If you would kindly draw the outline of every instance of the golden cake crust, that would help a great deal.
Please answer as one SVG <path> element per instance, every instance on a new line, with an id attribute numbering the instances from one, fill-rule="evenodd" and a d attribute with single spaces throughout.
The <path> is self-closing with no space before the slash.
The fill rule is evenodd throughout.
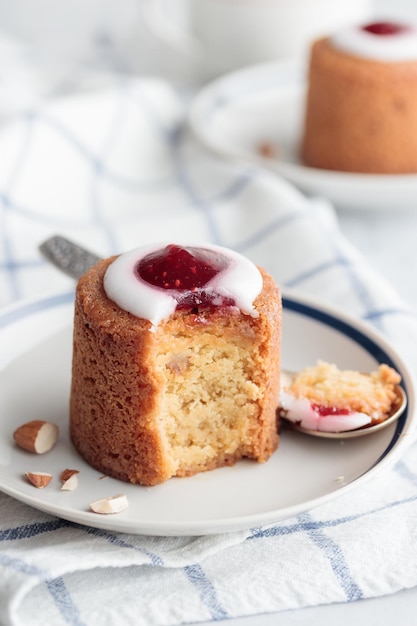
<path id="1" fill-rule="evenodd" d="M 257 319 L 233 309 L 194 314 L 179 311 L 151 331 L 151 323 L 122 310 L 105 295 L 102 277 L 114 257 L 100 262 L 79 280 L 75 303 L 72 381 L 70 405 L 70 429 L 73 442 L 86 461 L 100 471 L 122 480 L 148 485 L 160 483 L 173 476 L 183 476 L 233 463 L 243 457 L 266 461 L 278 445 L 276 417 L 279 383 L 279 362 L 281 323 L 281 303 L 278 289 L 270 276 L 262 270 L 264 288 L 254 303 L 259 315 Z M 227 407 L 227 429 L 223 423 L 224 414 L 204 413 L 206 405 Z M 208 395 L 200 402 L 195 401 L 202 393 Z M 250 378 L 245 380 L 246 370 L 250 370 Z M 215 438 L 227 440 L 225 446 Z M 229 386 L 233 397 L 227 397 Z M 177 414 L 182 416 L 182 422 L 177 420 Z M 193 349 L 193 340 L 199 348 Z M 213 397 L 218 392 L 219 401 Z"/>
<path id="2" fill-rule="evenodd" d="M 306 165 L 317 168 L 350 172 L 375 173 L 417 173 L 417 61 L 391 62 L 382 62 L 360 58 L 336 49 L 331 43 L 329 38 L 322 38 L 313 44 L 311 50 L 304 128 L 301 147 L 301 157 Z"/>

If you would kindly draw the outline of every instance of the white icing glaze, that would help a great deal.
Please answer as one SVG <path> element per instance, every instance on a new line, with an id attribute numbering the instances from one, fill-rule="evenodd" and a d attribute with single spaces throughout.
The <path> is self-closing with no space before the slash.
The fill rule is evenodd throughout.
<path id="1" fill-rule="evenodd" d="M 345 415 L 332 415 L 322 416 L 315 411 L 307 398 L 298 398 L 288 392 L 282 391 L 279 396 L 279 407 L 286 412 L 286 419 L 294 423 L 298 424 L 303 428 L 309 430 L 327 432 L 343 432 L 353 430 L 368 425 L 372 420 L 370 416 L 363 413 L 355 412 Z"/>
<path id="2" fill-rule="evenodd" d="M 135 274 L 134 269 L 138 262 L 147 255 L 164 248 L 168 243 L 162 243 L 141 247 L 122 254 L 108 267 L 104 277 L 104 288 L 107 296 L 121 308 L 140 318 L 148 320 L 155 326 L 168 317 L 175 311 L 177 304 L 177 298 L 184 293 L 173 289 L 165 289 L 151 285 Z M 262 277 L 257 267 L 245 257 L 231 250 L 211 244 L 181 243 L 181 245 L 203 248 L 218 252 L 230 260 L 229 265 L 208 282 L 204 289 L 232 299 L 242 313 L 257 317 L 258 313 L 252 304 L 261 291 L 263 284 Z"/>
<path id="3" fill-rule="evenodd" d="M 392 62 L 417 60 L 417 29 L 414 25 L 406 31 L 389 35 L 377 35 L 364 30 L 356 26 L 349 26 L 337 32 L 329 38 L 334 47 L 340 50 L 364 58 L 384 62 Z"/>

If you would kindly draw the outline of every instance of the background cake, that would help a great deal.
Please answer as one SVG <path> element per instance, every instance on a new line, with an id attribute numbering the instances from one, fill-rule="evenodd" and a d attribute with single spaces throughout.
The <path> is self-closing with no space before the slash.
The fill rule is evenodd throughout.
<path id="1" fill-rule="evenodd" d="M 278 401 L 281 318 L 280 294 L 272 278 L 243 257 L 226 249 L 208 245 L 201 248 L 171 245 L 141 249 L 101 261 L 81 278 L 77 286 L 74 323 L 73 367 L 70 412 L 71 436 L 76 447 L 89 464 L 108 475 L 134 483 L 154 485 L 174 476 L 184 476 L 234 463 L 244 457 L 266 461 L 277 447 L 276 409 Z"/>
<path id="2" fill-rule="evenodd" d="M 312 46 L 310 60 L 304 129 L 301 148 L 301 158 L 306 165 L 329 170 L 369 173 L 417 173 L 417 33 L 415 28 L 395 23 L 379 22 L 360 27 L 349 27 L 329 37 L 318 40 Z"/>

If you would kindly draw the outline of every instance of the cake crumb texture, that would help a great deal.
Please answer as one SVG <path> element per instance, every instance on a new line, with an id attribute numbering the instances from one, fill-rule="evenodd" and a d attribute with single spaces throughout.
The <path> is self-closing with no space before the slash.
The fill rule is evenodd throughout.
<path id="1" fill-rule="evenodd" d="M 308 367 L 302 370 L 293 377 L 292 384 L 285 390 L 297 397 L 304 397 L 316 404 L 326 407 L 336 407 L 366 414 L 372 417 L 375 421 L 385 419 L 390 412 L 397 399 L 396 387 L 401 381 L 400 375 L 392 368 L 385 364 L 379 365 L 378 369 L 368 374 L 352 370 L 341 370 L 335 365 L 320 360 L 316 366 Z"/>
<path id="2" fill-rule="evenodd" d="M 186 476 L 234 463 L 244 457 L 264 463 L 278 446 L 276 409 L 278 400 L 281 323 L 281 302 L 278 289 L 270 276 L 262 270 L 264 288 L 255 302 L 259 317 L 242 314 L 235 308 L 196 312 L 179 311 L 153 329 L 149 321 L 138 318 L 123 310 L 107 298 L 102 285 L 104 273 L 111 259 L 101 262 L 80 279 L 77 288 L 74 323 L 73 368 L 70 408 L 70 425 L 73 442 L 86 461 L 101 472 L 126 481 L 148 485 L 158 484 L 174 476 Z"/>

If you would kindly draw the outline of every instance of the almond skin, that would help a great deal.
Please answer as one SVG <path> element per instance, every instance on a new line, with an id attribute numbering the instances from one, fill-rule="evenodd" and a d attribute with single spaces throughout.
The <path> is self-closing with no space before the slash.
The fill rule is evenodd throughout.
<path id="1" fill-rule="evenodd" d="M 65 482 L 75 474 L 79 474 L 79 470 L 75 469 L 71 469 L 67 468 L 68 469 L 65 469 L 61 472 L 60 479 L 63 482 Z"/>
<path id="2" fill-rule="evenodd" d="M 59 429 L 55 424 L 42 420 L 34 420 L 24 424 L 17 428 L 13 434 L 14 442 L 21 448 L 33 453 L 39 454 L 43 454 L 52 449 L 56 442 L 59 434 Z"/>
<path id="3" fill-rule="evenodd" d="M 53 477 L 51 474 L 43 472 L 26 472 L 25 475 L 29 482 L 39 489 L 44 488 L 50 483 Z"/>

